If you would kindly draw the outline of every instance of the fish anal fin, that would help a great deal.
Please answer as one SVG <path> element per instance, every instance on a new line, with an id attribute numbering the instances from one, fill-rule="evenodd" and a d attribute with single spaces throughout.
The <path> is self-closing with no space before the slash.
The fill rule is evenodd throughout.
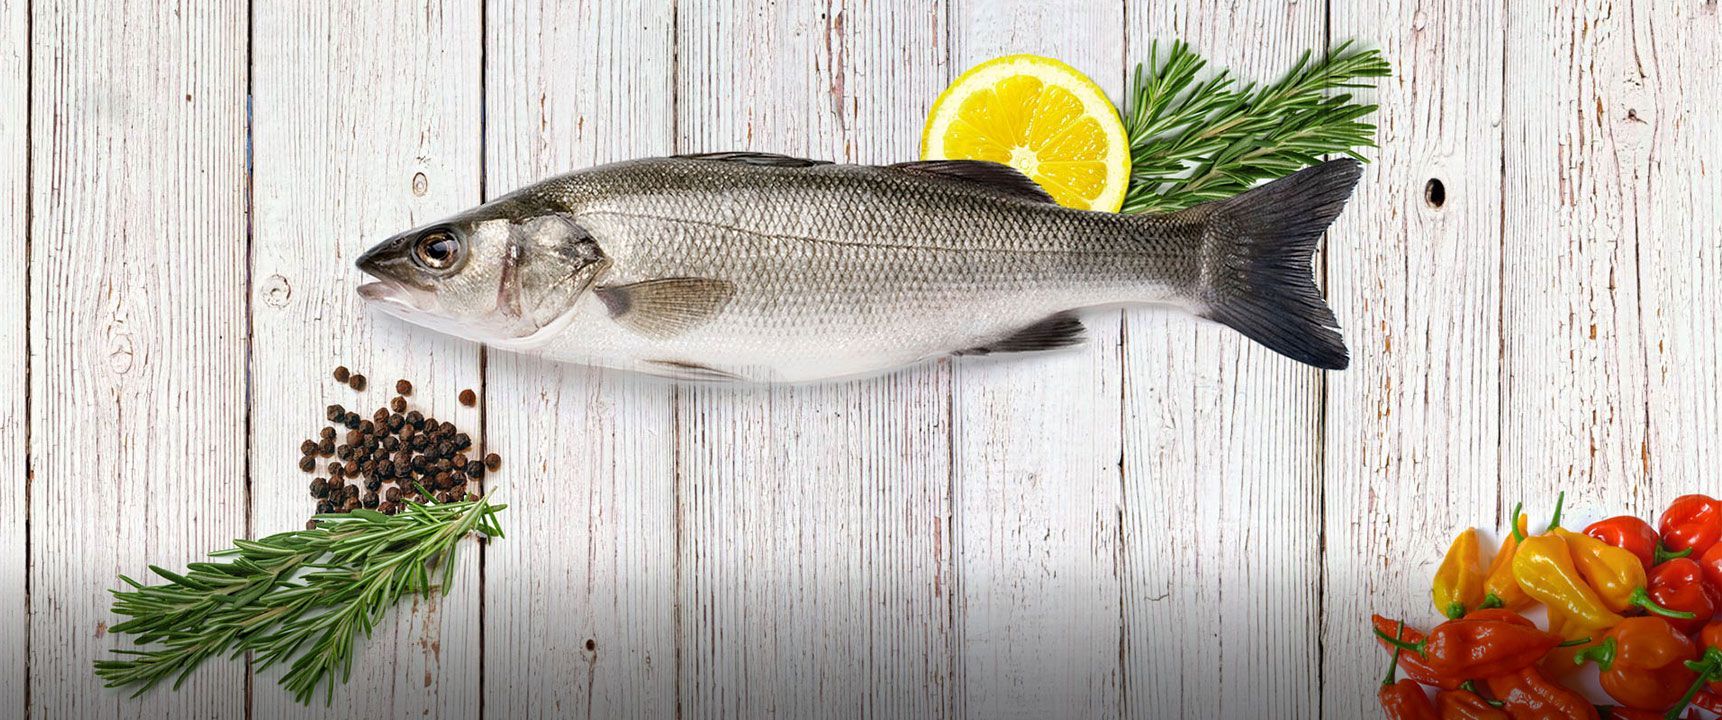
<path id="1" fill-rule="evenodd" d="M 726 306 L 734 294 L 734 285 L 728 281 L 703 278 L 663 278 L 625 285 L 600 287 L 594 291 L 616 321 L 644 335 L 662 339 L 682 334 L 706 323 Z"/>
<path id="2" fill-rule="evenodd" d="M 740 163 L 758 166 L 793 168 L 833 164 L 827 161 L 798 158 L 779 154 L 739 151 L 721 152 L 675 155 L 674 157 L 682 159 Z"/>
<path id="3" fill-rule="evenodd" d="M 741 376 L 704 365 L 687 361 L 669 360 L 647 360 L 646 362 L 659 370 L 664 375 L 677 379 L 710 382 L 739 382 L 745 380 Z"/>
<path id="4" fill-rule="evenodd" d="M 977 347 L 956 351 L 954 355 L 985 355 L 1001 353 L 1030 352 L 1058 349 L 1072 346 L 1085 341 L 1085 329 L 1080 320 L 1070 313 L 1058 313 L 1018 330 L 998 340 Z"/>
<path id="5" fill-rule="evenodd" d="M 1055 203 L 1054 199 L 1034 181 L 1011 166 L 995 162 L 972 160 L 933 160 L 898 163 L 887 167 L 907 173 L 982 185 L 1006 197 L 1038 202 Z"/>

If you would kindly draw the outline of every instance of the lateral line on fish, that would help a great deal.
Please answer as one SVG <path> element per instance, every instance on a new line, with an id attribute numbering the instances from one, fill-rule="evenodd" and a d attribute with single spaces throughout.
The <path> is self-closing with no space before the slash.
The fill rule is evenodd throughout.
<path id="1" fill-rule="evenodd" d="M 761 232 L 719 223 L 694 219 L 666 218 L 658 216 L 609 210 L 581 212 L 578 217 L 597 216 L 609 216 L 624 219 L 635 219 L 681 223 L 725 230 L 765 239 L 808 242 L 840 247 L 883 248 L 892 249 L 962 253 L 1053 255 L 1068 255 L 1089 256 L 1097 254 L 1093 250 L 1040 248 L 964 248 L 945 246 L 932 246 L 871 242 L 850 242 L 793 235 L 780 235 Z M 1131 255 L 1154 256 L 1145 249 L 1143 253 L 1130 252 Z"/>

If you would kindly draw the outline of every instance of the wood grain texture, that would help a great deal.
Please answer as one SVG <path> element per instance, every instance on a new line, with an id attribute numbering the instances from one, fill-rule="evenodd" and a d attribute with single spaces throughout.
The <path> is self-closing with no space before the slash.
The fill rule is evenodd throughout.
<path id="1" fill-rule="evenodd" d="M 363 279 L 352 264 L 356 255 L 382 238 L 477 204 L 480 160 L 480 7 L 472 0 L 426 3 L 398 2 L 292 8 L 260 4 L 254 22 L 254 346 L 252 438 L 253 490 L 252 530 L 257 536 L 301 527 L 314 508 L 306 487 L 312 476 L 297 470 L 298 444 L 323 426 L 324 406 L 337 402 L 366 417 L 389 400 L 397 377 L 413 381 L 412 405 L 478 435 L 480 412 L 457 403 L 459 389 L 481 387 L 478 348 L 364 311 L 354 289 Z M 466 545 L 452 594 L 407 600 L 380 624 L 355 658 L 352 681 L 336 689 L 333 705 L 349 717 L 470 717 L 479 713 L 479 566 L 475 543 Z M 257 674 L 253 718 L 323 717 L 323 705 L 299 706 L 278 685 L 281 667 Z M 369 388 L 361 394 L 335 383 L 329 373 L 339 363 L 369 376 Z"/>
<path id="2" fill-rule="evenodd" d="M 1395 77 L 1365 97 L 1378 104 L 1379 145 L 1352 202 L 1329 234 L 1328 272 L 1331 304 L 1346 322 L 1354 358 L 1352 370 L 1328 375 L 1327 403 L 1325 525 L 1327 570 L 1321 617 L 1326 717 L 1357 717 L 1376 714 L 1375 684 L 1386 659 L 1368 633 L 1371 612 L 1423 622 L 1436 617 L 1429 594 L 1431 577 L 1451 539 L 1469 525 L 1488 531 L 1490 558 L 1513 499 L 1500 507 L 1498 439 L 1500 434 L 1501 139 L 1504 5 L 1472 3 L 1437 13 L 1422 2 L 1334 1 L 1332 36 L 1378 45 L 1394 67 Z M 1441 182 L 1445 199 L 1438 207 L 1425 196 L 1430 180 Z"/>
<path id="3" fill-rule="evenodd" d="M 930 717 L 950 714 L 949 374 L 940 366 L 922 366 L 882 378 L 812 387 L 762 388 L 689 387 L 678 392 L 680 709 L 689 717 Z M 944 82 L 944 16 L 938 7 L 912 1 L 777 5 L 722 1 L 680 4 L 678 12 L 677 150 L 685 152 L 745 149 L 857 162 L 896 162 L 916 155 L 921 118 Z"/>
<path id="4" fill-rule="evenodd" d="M 1117 716 L 1122 709 L 1122 558 L 1121 315 L 1113 310 L 1088 317 L 1089 343 L 1075 350 L 1036 357 L 953 363 L 953 505 L 959 584 L 955 618 L 960 648 L 957 696 L 965 715 L 979 717 Z M 985 59 L 1008 53 L 1028 52 L 1059 57 L 1090 76 L 1115 98 L 1124 89 L 1124 20 L 1122 3 L 1079 0 L 1059 2 L 977 2 L 953 1 L 951 78 Z"/>
<path id="5" fill-rule="evenodd" d="M 28 651 L 27 644 L 28 624 L 26 586 L 28 568 L 26 527 L 29 468 L 27 450 L 27 357 L 29 345 L 27 215 L 28 199 L 29 78 L 28 5 L 25 0 L 0 0 L 0 150 L 0 239 L 0 312 L 0 469 L 0 564 L 0 606 L 14 609 L 0 624 L 0 714 L 17 717 L 25 714 Z"/>
<path id="6" fill-rule="evenodd" d="M 1149 309 L 1126 312 L 1124 355 L 1124 652 L 1128 676 L 1126 702 L 1131 713 L 1226 717 L 1316 717 L 1319 700 L 1319 647 L 1312 641 L 1321 606 L 1320 566 L 1321 461 L 1320 372 L 1294 363 L 1222 326 L 1183 315 Z M 1128 5 L 1130 64 L 1148 61 L 1151 41 L 1186 40 L 1216 68 L 1230 68 L 1243 83 L 1276 81 L 1304 51 L 1323 47 L 1325 14 L 1321 3 L 1235 3 L 1192 0 L 1180 2 L 1135 2 Z M 1361 339 L 1356 320 L 1343 314 L 1354 353 Z"/>
<path id="7" fill-rule="evenodd" d="M 31 456 L 35 473 L 31 497 L 30 711 L 34 717 L 236 717 L 245 712 L 245 670 L 239 663 L 216 663 L 195 673 L 178 692 L 159 690 L 139 699 L 101 687 L 90 663 L 131 642 L 107 633 L 110 595 L 120 573 L 146 579 L 148 563 L 177 568 L 245 533 L 245 279 L 245 6 L 170 7 L 146 0 L 133 2 L 33 2 L 30 160 L 34 171 L 30 234 Z"/>
<path id="8" fill-rule="evenodd" d="M 492 351 L 487 366 L 487 422 L 492 448 L 506 459 L 489 487 L 509 506 L 504 517 L 510 538 L 487 547 L 485 568 L 485 714 L 497 718 L 656 718 L 673 716 L 676 702 L 675 565 L 675 433 L 669 383 Z M 497 196 L 539 178 L 614 160 L 670 153 L 672 146 L 672 3 L 593 2 L 490 3 L 487 13 L 487 196 Z"/>

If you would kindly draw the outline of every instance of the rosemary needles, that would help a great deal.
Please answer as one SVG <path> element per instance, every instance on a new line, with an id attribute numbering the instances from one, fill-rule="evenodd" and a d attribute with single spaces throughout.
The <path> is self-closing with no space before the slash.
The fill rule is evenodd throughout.
<path id="1" fill-rule="evenodd" d="M 138 695 L 170 677 L 176 688 L 203 660 L 220 655 L 236 658 L 251 651 L 259 669 L 290 662 L 281 682 L 301 704 L 309 702 L 321 684 L 330 699 L 337 676 L 343 683 L 349 678 L 357 633 L 369 634 L 382 615 L 404 595 L 450 590 L 459 542 L 473 532 L 490 539 L 504 535 L 494 516 L 506 506 L 489 504 L 488 498 L 443 504 L 408 504 L 403 512 L 392 516 L 361 508 L 348 514 L 318 516 L 315 529 L 287 532 L 256 540 L 234 540 L 235 547 L 211 554 L 226 561 L 191 563 L 184 575 L 153 566 L 149 569 L 169 582 L 150 586 L 122 576 L 129 590 L 114 590 L 113 613 L 130 618 L 109 631 L 133 635 L 137 644 L 159 647 L 115 651 L 123 657 L 95 662 L 96 673 L 111 687 L 136 686 Z"/>
<path id="2" fill-rule="evenodd" d="M 1350 94 L 1335 91 L 1370 86 L 1359 79 L 1390 76 L 1390 67 L 1377 50 L 1354 50 L 1347 41 L 1315 61 L 1307 51 L 1282 80 L 1269 85 L 1237 84 L 1227 70 L 1197 82 L 1206 61 L 1181 42 L 1174 42 L 1162 59 L 1157 44 L 1151 45 L 1149 66 L 1137 66 L 1124 117 L 1132 154 L 1131 182 L 1122 212 L 1172 212 L 1202 202 L 1234 196 L 1262 180 L 1278 178 L 1319 162 L 1321 154 L 1342 153 L 1360 158 L 1356 149 L 1374 146 L 1374 125 L 1362 120 L 1377 107 L 1353 102 Z"/>

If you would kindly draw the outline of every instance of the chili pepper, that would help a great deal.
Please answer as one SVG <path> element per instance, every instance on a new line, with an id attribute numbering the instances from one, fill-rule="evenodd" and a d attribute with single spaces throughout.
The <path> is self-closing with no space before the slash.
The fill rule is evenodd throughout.
<path id="1" fill-rule="evenodd" d="M 1439 720 L 1422 687 L 1412 679 L 1395 680 L 1403 647 L 1395 647 L 1386 675 L 1378 691 L 1378 700 L 1389 720 L 1406 719 Z M 1400 622 L 1394 641 L 1402 643 L 1405 633 L 1405 624 Z"/>
<path id="2" fill-rule="evenodd" d="M 1654 528 L 1642 519 L 1632 516 L 1616 516 L 1592 524 L 1584 529 L 1584 534 L 1635 554 L 1647 572 L 1656 565 L 1670 558 L 1692 555 L 1692 548 L 1687 548 L 1677 553 L 1670 552 L 1662 546 L 1660 537 Z"/>
<path id="3" fill-rule="evenodd" d="M 1514 576 L 1525 592 L 1533 598 L 1564 614 L 1570 622 L 1591 629 L 1603 629 L 1618 623 L 1622 617 L 1608 609 L 1594 590 L 1584 582 L 1575 564 L 1567 541 L 1558 534 L 1546 534 L 1527 538 L 1521 542 L 1513 561 Z"/>
<path id="4" fill-rule="evenodd" d="M 1406 654 L 1399 660 L 1399 668 L 1407 676 L 1422 684 L 1442 689 L 1456 689 L 1467 678 L 1456 678 L 1440 675 L 1425 662 L 1423 658 L 1416 654 Z M 1402 641 L 1409 643 L 1420 643 L 1426 638 L 1419 629 L 1375 614 L 1372 618 L 1375 632 L 1382 647 L 1395 652 L 1398 648 L 1387 639 L 1402 633 Z"/>
<path id="5" fill-rule="evenodd" d="M 1667 608 L 1692 613 L 1694 617 L 1686 619 L 1671 618 L 1670 622 L 1685 635 L 1698 632 L 1716 614 L 1719 599 L 1717 594 L 1704 579 L 1702 570 L 1696 562 L 1689 558 L 1676 558 L 1657 566 L 1650 575 L 1648 594 L 1651 599 Z"/>
<path id="6" fill-rule="evenodd" d="M 1542 673 L 1534 668 L 1527 668 L 1518 672 L 1491 677 L 1486 680 L 1490 693 L 1503 703 L 1503 709 L 1515 720 L 1600 720 L 1597 708 L 1581 695 L 1547 679 Z"/>
<path id="7" fill-rule="evenodd" d="M 1602 706 L 1601 709 L 1603 713 L 1601 717 L 1605 720 L 1667 720 L 1667 716 L 1663 711 L 1611 706 Z M 1696 720 L 1697 715 L 1693 713 L 1686 716 L 1689 720 Z"/>
<path id="8" fill-rule="evenodd" d="M 1551 531 L 1565 540 L 1580 574 L 1609 610 L 1621 614 L 1636 606 L 1656 614 L 1689 620 L 1695 618 L 1691 613 L 1671 610 L 1655 603 L 1647 593 L 1647 577 L 1643 566 L 1631 552 L 1608 544 L 1591 536 L 1560 529 Z"/>
<path id="9" fill-rule="evenodd" d="M 1539 662 L 1539 667 L 1547 677 L 1563 679 L 1576 673 L 1580 667 L 1574 663 L 1574 657 L 1586 648 L 1600 641 L 1601 631 L 1571 622 L 1559 609 L 1548 608 L 1548 630 L 1567 641 L 1549 653 Z"/>
<path id="10" fill-rule="evenodd" d="M 1663 545 L 1673 552 L 1691 549 L 1693 553 L 1701 556 L 1722 538 L 1722 501 L 1702 494 L 1692 494 L 1676 498 L 1659 518 L 1659 528 Z"/>
<path id="11" fill-rule="evenodd" d="M 1697 561 L 1703 571 L 1706 581 L 1713 590 L 1722 595 L 1722 543 L 1718 543 L 1703 553 Z"/>
<path id="12" fill-rule="evenodd" d="M 1436 676 L 1459 682 L 1472 678 L 1485 677 L 1514 672 L 1533 664 L 1562 642 L 1557 636 L 1521 623 L 1490 619 L 1462 619 L 1445 621 L 1436 626 L 1420 642 L 1398 640 L 1377 628 L 1376 635 L 1394 646 L 1415 653 Z"/>
<path id="13" fill-rule="evenodd" d="M 1435 695 L 1435 706 L 1438 717 L 1442 720 L 1511 720 L 1511 716 L 1503 710 L 1496 707 L 1476 693 L 1465 689 L 1438 691 Z"/>
<path id="14" fill-rule="evenodd" d="M 1525 531 L 1527 519 L 1520 511 L 1522 504 L 1514 507 L 1511 531 L 1506 534 L 1486 573 L 1484 584 L 1485 595 L 1482 607 L 1503 607 L 1513 610 L 1520 610 L 1531 606 L 1534 602 L 1519 585 L 1513 574 L 1513 560 Z"/>
<path id="15" fill-rule="evenodd" d="M 1689 701 L 1691 707 L 1713 713 L 1722 714 L 1722 695 L 1701 689 L 1697 691 Z"/>
<path id="16" fill-rule="evenodd" d="M 1698 674 L 1684 665 L 1699 655 L 1697 646 L 1663 617 L 1636 617 L 1625 619 L 1606 633 L 1601 643 L 1579 653 L 1574 659 L 1575 665 L 1593 660 L 1602 671 L 1600 681 L 1605 691 L 1615 700 L 1630 708 L 1665 710 L 1682 698 Z"/>
<path id="17" fill-rule="evenodd" d="M 1467 528 L 1454 539 L 1433 578 L 1432 595 L 1436 609 L 1450 619 L 1462 618 L 1468 611 L 1479 608 L 1484 598 L 1483 582 L 1484 577 L 1480 562 L 1477 534 L 1474 528 Z"/>

